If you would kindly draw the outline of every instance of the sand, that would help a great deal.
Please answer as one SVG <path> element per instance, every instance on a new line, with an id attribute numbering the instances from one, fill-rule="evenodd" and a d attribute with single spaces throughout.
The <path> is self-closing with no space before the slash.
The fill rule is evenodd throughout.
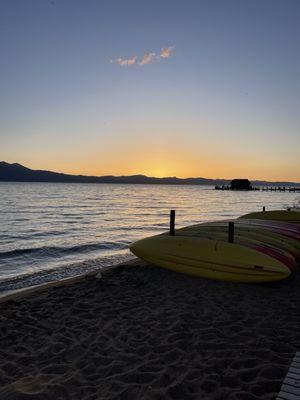
<path id="1" fill-rule="evenodd" d="M 121 399 L 236 399 L 240 400 L 272 399 L 276 397 L 295 351 L 300 349 L 300 279 L 266 285 L 234 284 L 193 278 L 150 266 L 125 266 L 104 274 L 100 280 L 91 276 L 67 286 L 52 287 L 24 298 L 0 304 L 0 400 Z"/>

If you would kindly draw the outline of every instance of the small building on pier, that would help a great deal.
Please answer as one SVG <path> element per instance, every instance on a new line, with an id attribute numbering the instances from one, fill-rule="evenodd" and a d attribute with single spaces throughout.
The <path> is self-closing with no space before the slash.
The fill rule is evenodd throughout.
<path id="1" fill-rule="evenodd" d="M 230 190 L 252 190 L 251 182 L 247 179 L 233 179 L 230 184 Z"/>
<path id="2" fill-rule="evenodd" d="M 241 190 L 245 191 L 256 190 L 260 190 L 258 189 L 260 188 L 252 187 L 251 182 L 247 179 L 233 179 L 230 183 L 230 185 L 226 185 L 221 186 L 217 185 L 215 187 L 216 190 Z"/>

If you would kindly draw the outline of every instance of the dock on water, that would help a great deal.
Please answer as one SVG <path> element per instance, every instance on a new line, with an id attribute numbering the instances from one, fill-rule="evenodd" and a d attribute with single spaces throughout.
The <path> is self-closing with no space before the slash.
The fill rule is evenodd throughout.
<path id="1" fill-rule="evenodd" d="M 289 192 L 300 192 L 300 185 L 299 187 L 293 186 L 260 186 L 255 187 L 251 185 L 251 182 L 247 179 L 233 179 L 230 184 L 231 185 L 221 185 L 223 186 L 217 185 L 215 186 L 215 190 L 221 190 L 242 191 L 260 191 Z"/>
<path id="2" fill-rule="evenodd" d="M 234 191 L 239 190 L 258 191 L 262 190 L 261 191 L 288 192 L 300 192 L 300 187 L 251 187 L 251 189 L 234 189 L 227 185 L 228 186 L 218 186 L 218 185 L 214 187 L 217 190 L 229 190 Z"/>
<path id="3" fill-rule="evenodd" d="M 262 187 L 261 190 L 266 191 L 272 191 L 289 192 L 296 192 L 300 191 L 300 187 L 288 187 L 282 186 L 284 187 Z"/>

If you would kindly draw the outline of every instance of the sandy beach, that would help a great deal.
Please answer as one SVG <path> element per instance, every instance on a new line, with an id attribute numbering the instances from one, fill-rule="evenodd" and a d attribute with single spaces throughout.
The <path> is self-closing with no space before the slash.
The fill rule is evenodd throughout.
<path id="1" fill-rule="evenodd" d="M 137 265 L 120 267 L 104 274 L 100 279 L 88 277 L 70 285 L 55 287 L 0 304 L 0 385 L 0 400 L 128 399 L 226 399 L 230 400 L 275 399 L 295 351 L 300 349 L 300 279 L 266 285 L 233 284 L 193 278 L 151 266 Z"/>

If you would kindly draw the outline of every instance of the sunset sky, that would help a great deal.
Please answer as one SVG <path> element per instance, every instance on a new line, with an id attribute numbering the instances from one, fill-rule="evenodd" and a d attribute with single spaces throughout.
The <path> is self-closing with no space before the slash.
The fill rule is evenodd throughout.
<path id="1" fill-rule="evenodd" d="M 244 177 L 251 179 L 284 180 L 300 181 L 300 0 L 221 0 L 169 1 L 34 0 L 0 0 L 0 160 L 20 163 L 35 169 L 49 169 L 63 172 L 99 175 L 112 174 L 116 175 L 143 174 L 160 177 L 164 176 L 221 178 Z"/>

